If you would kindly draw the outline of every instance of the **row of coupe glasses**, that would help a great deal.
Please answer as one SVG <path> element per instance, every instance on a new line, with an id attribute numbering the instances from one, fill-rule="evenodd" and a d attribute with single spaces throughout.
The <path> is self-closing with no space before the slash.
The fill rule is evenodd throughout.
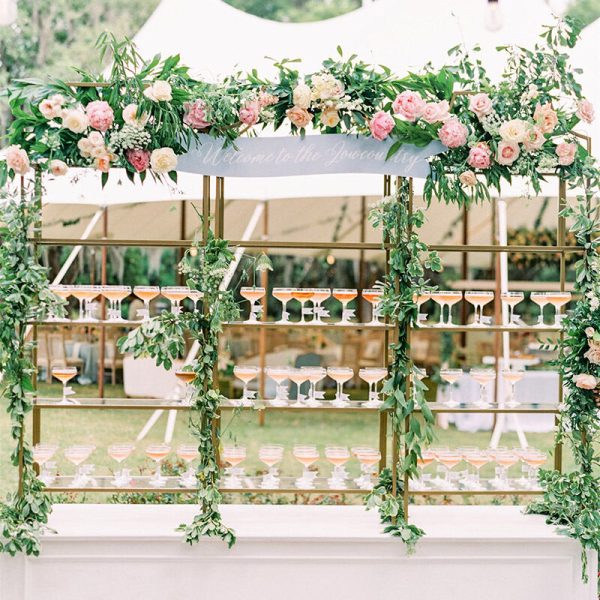
<path id="1" fill-rule="evenodd" d="M 278 323 L 282 324 L 291 323 L 290 314 L 287 310 L 288 302 L 297 301 L 300 305 L 300 319 L 297 324 L 324 324 L 323 318 L 328 318 L 331 314 L 322 304 L 332 297 L 343 305 L 341 319 L 336 325 L 347 325 L 352 323 L 355 316 L 355 310 L 348 308 L 349 303 L 358 297 L 358 289 L 300 288 L 273 288 L 272 296 L 282 303 L 282 315 Z M 266 294 L 265 287 L 242 287 L 240 291 L 241 296 L 250 302 L 250 310 L 249 317 L 246 323 L 256 323 L 261 315 L 262 307 L 259 302 Z M 379 288 L 361 290 L 361 296 L 372 305 L 372 317 L 369 325 L 378 326 L 385 324 L 380 320 L 380 312 L 379 308 L 383 295 L 383 290 Z"/>
<path id="2" fill-rule="evenodd" d="M 452 318 L 452 307 L 463 299 L 474 306 L 474 318 L 471 327 L 485 327 L 492 324 L 492 318 L 483 316 L 483 308 L 495 299 L 495 293 L 491 291 L 468 291 L 464 292 L 451 290 L 424 292 L 413 297 L 413 301 L 417 304 L 418 313 L 417 326 L 424 326 L 450 327 L 455 325 Z M 553 306 L 555 311 L 554 320 L 552 326 L 560 328 L 561 320 L 561 308 L 569 302 L 572 296 L 570 292 L 531 292 L 530 298 L 541 310 L 535 326 L 542 327 L 547 327 L 544 316 L 544 307 L 549 304 Z M 524 292 L 503 292 L 500 297 L 503 304 L 507 309 L 508 319 L 502 324 L 507 327 L 518 327 L 524 325 L 519 315 L 515 314 L 514 308 L 526 298 Z M 438 322 L 434 324 L 428 324 L 428 313 L 421 313 L 421 306 L 430 300 L 440 306 L 440 314 Z"/>
<path id="3" fill-rule="evenodd" d="M 336 392 L 334 400 L 327 401 L 327 405 L 339 408 L 350 406 L 350 396 L 343 392 L 343 385 L 354 377 L 354 369 L 347 367 L 327 367 L 308 366 L 299 368 L 285 367 L 266 367 L 265 374 L 276 383 L 275 397 L 267 401 L 273 406 L 307 407 L 318 407 L 323 405 L 324 392 L 316 390 L 316 385 L 327 376 L 336 382 Z M 362 403 L 362 407 L 375 408 L 380 407 L 383 402 L 377 389 L 378 385 L 388 374 L 387 368 L 380 367 L 360 368 L 358 374 L 369 386 L 368 400 Z M 235 365 L 234 370 L 234 375 L 243 382 L 242 398 L 231 400 L 234 406 L 253 406 L 257 392 L 248 390 L 248 384 L 258 376 L 261 371 L 260 367 Z M 288 380 L 296 386 L 296 401 L 290 403 L 288 386 L 283 383 Z M 301 394 L 301 386 L 307 382 L 309 385 L 308 395 Z"/>
<path id="4" fill-rule="evenodd" d="M 333 467 L 330 476 L 327 480 L 327 484 L 330 489 L 348 489 L 347 481 L 352 479 L 354 483 L 359 489 L 370 490 L 373 486 L 373 475 L 376 471 L 376 466 L 382 457 L 378 449 L 365 446 L 347 447 L 330 445 L 325 447 L 324 457 Z M 238 445 L 232 445 L 223 447 L 221 458 L 230 466 L 225 471 L 221 486 L 227 489 L 237 489 L 245 487 L 253 487 L 252 480 L 248 482 L 243 470 L 240 465 L 246 458 L 246 447 Z M 303 467 L 302 474 L 293 482 L 296 488 L 309 490 L 315 488 L 315 481 L 320 474 L 314 465 L 321 457 L 317 445 L 295 445 L 292 450 L 292 455 Z M 277 466 L 282 460 L 284 455 L 284 447 L 280 445 L 264 445 L 259 448 L 258 459 L 268 467 L 267 473 L 262 476 L 259 486 L 263 489 L 280 489 L 281 480 Z M 357 459 L 361 467 L 361 475 L 356 478 L 351 478 L 345 468 L 346 463 L 353 457 Z"/>
<path id="5" fill-rule="evenodd" d="M 445 447 L 432 448 L 423 450 L 417 462 L 421 476 L 410 484 L 410 488 L 415 491 L 424 491 L 433 489 L 452 490 L 460 489 L 471 490 L 497 489 L 502 490 L 523 489 L 534 489 L 538 488 L 537 471 L 547 461 L 547 453 L 534 448 L 517 448 L 509 449 L 505 447 L 482 449 L 475 447 L 467 447 L 452 449 Z M 480 479 L 480 471 L 482 467 L 494 464 L 496 467 L 494 477 L 484 480 Z M 521 477 L 517 479 L 509 479 L 509 469 L 520 462 L 522 463 Z M 439 465 L 434 477 L 424 471 L 432 464 Z M 468 468 L 460 472 L 452 471 L 464 462 Z"/>
<path id="6" fill-rule="evenodd" d="M 102 295 L 109 303 L 107 314 L 109 321 L 123 321 L 121 302 L 132 294 L 132 293 L 144 302 L 144 308 L 138 311 L 138 315 L 144 320 L 150 319 L 150 302 L 161 295 L 171 302 L 171 310 L 174 314 L 178 314 L 182 311 L 181 302 L 188 297 L 194 304 L 195 310 L 199 310 L 199 304 L 203 296 L 202 292 L 183 286 L 171 286 L 167 287 L 151 286 L 132 286 L 109 285 L 102 286 L 98 285 L 50 285 L 51 291 L 65 301 L 71 296 L 75 297 L 79 302 L 79 315 L 76 320 L 85 322 L 97 320 L 95 316 L 96 305 L 95 300 Z M 57 315 L 51 315 L 48 320 L 55 321 L 63 321 Z"/>
<path id="7" fill-rule="evenodd" d="M 76 472 L 70 483 L 70 487 L 96 487 L 97 481 L 93 476 L 94 470 L 94 464 L 84 464 L 97 448 L 92 444 L 76 444 L 63 449 L 64 457 L 76 467 Z M 113 473 L 113 478 L 110 482 L 114 487 L 122 488 L 130 486 L 133 480 L 130 469 L 124 467 L 123 463 L 129 458 L 135 450 L 135 445 L 131 443 L 117 443 L 110 445 L 107 449 L 108 456 L 117 462 L 119 470 Z M 33 461 L 39 465 L 41 470 L 39 478 L 46 485 L 51 485 L 55 480 L 56 464 L 50 462 L 60 447 L 56 444 L 48 443 L 41 443 L 34 446 L 33 451 Z M 156 469 L 154 475 L 149 479 L 149 484 L 154 487 L 163 487 L 167 480 L 161 474 L 160 463 L 171 453 L 171 448 L 168 444 L 154 443 L 146 446 L 145 455 L 156 463 Z M 180 444 L 176 450 L 176 456 L 187 464 L 187 470 L 178 479 L 179 484 L 185 487 L 193 487 L 196 482 L 196 474 L 190 463 L 198 456 L 198 446 L 187 444 Z"/>

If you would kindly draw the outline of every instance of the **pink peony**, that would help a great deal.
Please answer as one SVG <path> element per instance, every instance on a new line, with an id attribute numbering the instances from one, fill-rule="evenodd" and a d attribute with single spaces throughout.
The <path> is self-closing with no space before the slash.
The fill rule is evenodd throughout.
<path id="1" fill-rule="evenodd" d="M 386 139 L 393 129 L 395 125 L 393 117 L 384 111 L 377 111 L 369 123 L 369 128 L 373 137 L 374 138 L 380 141 Z"/>
<path id="2" fill-rule="evenodd" d="M 595 376 L 588 374 L 583 373 L 574 376 L 573 381 L 578 388 L 586 390 L 592 390 L 596 388 L 598 382 Z"/>
<path id="3" fill-rule="evenodd" d="M 86 107 L 86 113 L 88 117 L 90 126 L 98 131 L 105 132 L 112 126 L 114 118 L 114 114 L 112 109 L 106 101 L 92 101 Z"/>
<path id="4" fill-rule="evenodd" d="M 144 171 L 150 166 L 150 157 L 151 153 L 147 150 L 137 149 L 130 149 L 125 151 L 125 155 L 127 160 L 134 168 L 139 174 Z"/>
<path id="5" fill-rule="evenodd" d="M 469 104 L 469 108 L 472 112 L 476 114 L 479 119 L 491 113 L 493 109 L 491 100 L 487 93 L 479 93 L 470 97 Z"/>
<path id="6" fill-rule="evenodd" d="M 515 142 L 501 141 L 498 145 L 496 160 L 499 164 L 504 165 L 512 165 L 518 157 L 520 153 L 519 145 Z"/>
<path id="7" fill-rule="evenodd" d="M 528 131 L 523 142 L 524 148 L 529 152 L 535 151 L 540 149 L 543 145 L 545 141 L 545 137 L 541 129 L 537 126 L 532 126 Z"/>
<path id="8" fill-rule="evenodd" d="M 450 148 L 456 148 L 464 145 L 467 141 L 468 131 L 467 127 L 455 117 L 452 117 L 443 124 L 438 133 L 439 137 L 443 144 Z"/>
<path id="9" fill-rule="evenodd" d="M 585 99 L 578 102 L 578 108 L 576 114 L 580 119 L 587 123 L 592 123 L 595 117 L 595 113 L 594 108 L 592 104 L 589 100 Z"/>
<path id="10" fill-rule="evenodd" d="M 17 175 L 25 175 L 30 168 L 30 162 L 26 152 L 19 145 L 11 145 L 6 150 L 5 157 L 8 168 L 13 170 Z"/>
<path id="11" fill-rule="evenodd" d="M 562 142 L 557 145 L 555 149 L 559 164 L 563 166 L 569 166 L 574 162 L 577 149 L 577 145 L 574 143 L 570 143 Z"/>
<path id="12" fill-rule="evenodd" d="M 475 174 L 472 170 L 468 170 L 463 172 L 459 175 L 459 180 L 462 185 L 469 187 L 474 187 L 477 183 L 477 179 Z"/>
<path id="13" fill-rule="evenodd" d="M 211 124 L 208 120 L 207 104 L 202 99 L 198 99 L 192 103 L 193 102 L 187 102 L 183 105 L 185 112 L 183 119 L 184 123 L 195 129 L 204 129 L 210 126 Z"/>
<path id="14" fill-rule="evenodd" d="M 252 101 L 247 103 L 240 109 L 239 114 L 240 121 L 247 126 L 252 126 L 256 124 L 259 119 L 260 109 L 260 105 L 258 101 Z"/>
<path id="15" fill-rule="evenodd" d="M 313 115 L 305 109 L 295 106 L 286 111 L 286 115 L 293 125 L 294 125 L 298 128 L 304 128 L 313 120 Z"/>
<path id="16" fill-rule="evenodd" d="M 411 122 L 416 121 L 424 112 L 427 104 L 417 92 L 406 90 L 399 94 L 393 102 L 392 107 L 394 113 L 399 114 Z"/>
<path id="17" fill-rule="evenodd" d="M 491 161 L 491 151 L 489 147 L 486 143 L 481 142 L 470 149 L 467 162 L 471 167 L 479 169 L 486 169 L 490 167 Z"/>

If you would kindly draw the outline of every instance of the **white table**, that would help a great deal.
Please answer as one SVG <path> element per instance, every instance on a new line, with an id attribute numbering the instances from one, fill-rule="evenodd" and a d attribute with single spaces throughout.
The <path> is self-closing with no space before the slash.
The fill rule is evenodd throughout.
<path id="1" fill-rule="evenodd" d="M 238 542 L 231 551 L 219 540 L 205 539 L 190 548 L 173 529 L 182 522 L 189 522 L 197 507 L 187 505 L 56 505 L 49 524 L 59 533 L 45 535 L 40 558 L 0 556 L 0 599 L 5 600 L 284 600 L 381 600 L 388 599 L 433 600 L 595 600 L 597 557 L 590 552 L 588 585 L 580 580 L 580 547 L 577 541 L 559 535 L 538 516 L 523 515 L 519 506 L 411 506 L 414 522 L 425 529 L 428 535 L 418 543 L 416 553 L 408 557 L 401 541 L 382 534 L 377 514 L 358 506 L 301 506 L 229 505 L 223 507 L 224 521 L 237 530 Z"/>

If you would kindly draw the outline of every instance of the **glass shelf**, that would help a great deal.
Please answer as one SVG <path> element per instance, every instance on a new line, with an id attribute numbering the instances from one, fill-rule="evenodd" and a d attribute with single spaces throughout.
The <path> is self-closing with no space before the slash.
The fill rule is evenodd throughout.
<path id="1" fill-rule="evenodd" d="M 448 326 L 426 325 L 417 326 L 413 324 L 411 327 L 412 331 L 427 331 L 450 332 L 500 332 L 515 333 L 524 332 L 528 333 L 535 332 L 561 332 L 563 328 L 547 325 L 541 327 L 532 325 L 530 326 L 516 326 L 494 325 L 487 326 L 459 325 Z"/>

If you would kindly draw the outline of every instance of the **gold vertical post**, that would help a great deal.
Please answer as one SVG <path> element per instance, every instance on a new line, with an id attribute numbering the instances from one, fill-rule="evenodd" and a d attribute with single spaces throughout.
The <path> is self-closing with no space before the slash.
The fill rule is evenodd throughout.
<path id="1" fill-rule="evenodd" d="M 265 395 L 266 377 L 265 371 L 267 347 L 267 329 L 261 328 L 259 332 L 259 364 L 260 368 L 259 377 L 259 396 L 264 399 Z M 265 294 L 261 299 L 262 313 L 261 320 L 265 321 L 267 317 L 268 295 L 268 270 L 263 270 L 260 275 L 261 285 L 265 290 Z M 265 200 L 262 218 L 262 237 L 263 241 L 268 240 L 269 226 L 268 212 L 269 204 Z M 265 422 L 265 410 L 260 410 L 258 416 L 259 422 L 259 426 L 264 426 Z M 264 247 L 263 252 L 268 253 L 268 248 Z"/>
<path id="2" fill-rule="evenodd" d="M 98 398 L 104 398 L 104 386 L 105 360 L 106 330 L 103 326 L 100 331 L 99 350 L 98 379 Z M 108 247 L 104 244 L 101 249 L 101 285 L 107 285 L 107 257 Z M 104 206 L 102 217 L 102 239 L 105 240 L 108 238 L 108 208 Z M 106 299 L 101 293 L 100 300 L 101 320 L 106 319 Z"/>

